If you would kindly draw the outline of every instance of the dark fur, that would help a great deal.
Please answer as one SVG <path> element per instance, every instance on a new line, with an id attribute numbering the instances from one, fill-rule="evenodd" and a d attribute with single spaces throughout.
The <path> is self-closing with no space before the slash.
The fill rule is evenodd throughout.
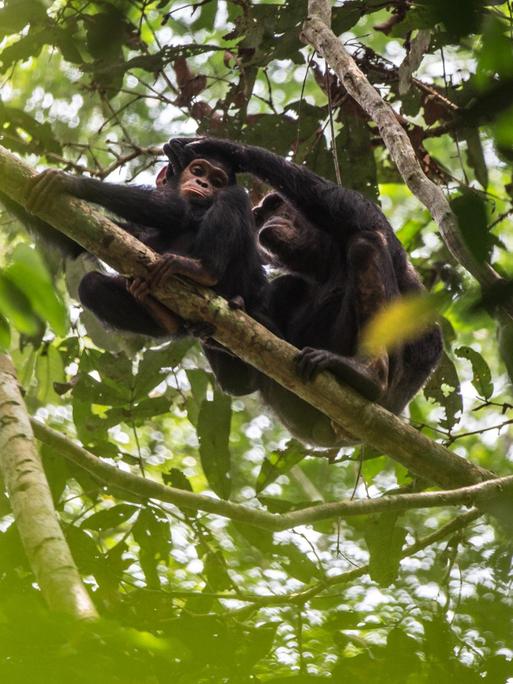
<path id="1" fill-rule="evenodd" d="M 263 149 L 215 139 L 207 139 L 190 145 L 196 154 L 213 154 L 223 159 L 236 170 L 254 174 L 278 191 L 265 199 L 255 213 L 260 230 L 260 241 L 273 261 L 287 271 L 271 282 L 270 315 L 283 337 L 303 351 L 299 358 L 299 369 L 304 377 L 312 377 L 320 370 L 327 369 L 369 398 L 374 398 L 394 413 L 399 413 L 424 383 L 439 360 L 442 348 L 440 329 L 435 325 L 416 340 L 392 352 L 378 367 L 376 379 L 361 373 L 356 355 L 362 327 L 385 303 L 400 295 L 422 291 L 422 285 L 386 218 L 378 207 L 357 192 L 342 188 L 309 171 Z M 328 446 L 346 441 L 335 432 L 327 418 L 273 381 L 262 376 L 261 389 L 263 397 L 293 434 L 310 443 Z M 285 218 L 281 225 L 276 225 L 275 216 Z M 378 373 L 386 373 L 381 387 Z"/>

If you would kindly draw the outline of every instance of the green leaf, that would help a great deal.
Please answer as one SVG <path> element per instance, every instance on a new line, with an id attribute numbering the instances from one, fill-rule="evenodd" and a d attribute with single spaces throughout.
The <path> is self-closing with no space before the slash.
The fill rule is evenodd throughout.
<path id="1" fill-rule="evenodd" d="M 494 241 L 493 237 L 488 230 L 488 224 L 485 204 L 482 198 L 473 192 L 465 191 L 464 193 L 452 200 L 450 204 L 458 219 L 459 229 L 466 245 L 477 261 L 482 262 L 489 260 Z"/>
<path id="2" fill-rule="evenodd" d="M 364 536 L 370 553 L 369 566 L 369 574 L 371 578 L 383 587 L 387 587 L 395 581 L 398 573 L 402 549 L 407 533 L 406 529 L 396 525 L 398 514 L 394 512 L 369 517 Z"/>
<path id="3" fill-rule="evenodd" d="M 362 332 L 361 343 L 361 349 L 363 353 L 372 356 L 379 356 L 386 350 L 392 349 L 405 342 L 411 341 L 419 337 L 436 319 L 438 315 L 438 309 L 448 296 L 444 293 L 431 294 L 407 295 L 392 301 L 380 310 L 366 325 Z"/>
<path id="4" fill-rule="evenodd" d="M 22 291 L 30 302 L 34 310 L 43 320 L 47 321 L 59 336 L 65 336 L 68 325 L 66 308 L 62 300 L 58 295 L 49 273 L 41 257 L 37 251 L 25 243 L 17 245 L 13 253 L 11 262 L 4 272 L 5 276 Z"/>
<path id="5" fill-rule="evenodd" d="M 494 386 L 491 379 L 491 372 L 489 366 L 481 355 L 476 351 L 470 347 L 466 346 L 462 346 L 455 350 L 455 354 L 460 358 L 465 358 L 471 362 L 473 374 L 472 383 L 481 397 L 488 399 L 492 396 Z"/>
<path id="6" fill-rule="evenodd" d="M 46 12 L 45 4 L 39 0 L 5 0 L 3 8 L 0 11 L 0 36 L 4 36 L 10 34 L 18 33 L 28 24 L 34 25 L 46 22 L 48 21 L 48 16 Z"/>
<path id="7" fill-rule="evenodd" d="M 388 457 L 382 456 L 378 456 L 376 457 L 370 458 L 363 460 L 362 467 L 362 474 L 364 479 L 366 483 L 371 483 L 374 478 L 387 468 L 389 461 Z M 366 448 L 364 448 L 364 457 L 365 453 Z"/>
<path id="8" fill-rule="evenodd" d="M 0 313 L 0 350 L 6 351 L 10 348 L 11 342 L 11 332 L 9 324 L 5 317 Z"/>
<path id="9" fill-rule="evenodd" d="M 459 420 L 463 409 L 463 404 L 458 374 L 453 362 L 444 351 L 438 366 L 434 371 L 424 389 L 424 393 L 427 399 L 432 399 L 445 408 L 445 418 L 440 421 L 441 426 L 446 429 L 452 429 Z"/>
<path id="10" fill-rule="evenodd" d="M 263 461 L 262 466 L 257 478 L 256 487 L 256 492 L 259 493 L 280 476 L 284 474 L 304 458 L 307 452 L 306 448 L 297 440 L 291 438 L 284 449 L 275 450 Z"/>
<path id="11" fill-rule="evenodd" d="M 513 381 L 513 325 L 509 320 L 504 318 L 499 322 L 498 336 L 499 350 L 503 361 L 506 367 L 511 384 Z"/>
<path id="12" fill-rule="evenodd" d="M 310 582 L 313 578 L 319 578 L 323 576 L 317 564 L 308 558 L 304 551 L 299 549 L 293 543 L 287 544 L 280 544 L 273 547 L 274 552 L 287 558 L 286 566 L 291 575 L 302 582 L 306 583 Z"/>
<path id="13" fill-rule="evenodd" d="M 73 397 L 80 401 L 106 406 L 119 407 L 123 407 L 130 404 L 130 395 L 129 388 L 117 387 L 112 387 L 103 382 L 98 381 L 94 378 L 87 374 L 80 374 L 79 379 L 73 390 Z"/>
<path id="14" fill-rule="evenodd" d="M 144 422 L 151 419 L 156 416 L 168 413 L 172 402 L 172 394 L 174 394 L 174 390 L 170 390 L 163 395 L 158 397 L 153 397 L 140 402 L 132 407 L 130 411 L 130 417 L 135 420 L 139 424 L 144 424 Z"/>
<path id="15" fill-rule="evenodd" d="M 25 153 L 27 144 L 26 139 L 29 135 L 31 148 L 35 153 L 46 154 L 52 152 L 58 154 L 62 152 L 61 145 L 56 138 L 51 125 L 47 122 L 41 123 L 25 111 L 17 108 L 5 105 L 0 100 L 0 122 L 2 129 L 2 143 L 12 149 L 21 153 Z M 4 57 L 5 50 L 2 54 L 2 60 Z"/>
<path id="16" fill-rule="evenodd" d="M 131 504 L 122 503 L 97 512 L 88 517 L 82 522 L 81 527 L 85 529 L 101 531 L 114 529 L 126 522 L 136 513 L 141 509 Z"/>
<path id="17" fill-rule="evenodd" d="M 197 431 L 200 444 L 200 455 L 202 467 L 210 486 L 222 498 L 228 498 L 231 490 L 231 459 L 229 447 L 229 439 L 231 424 L 231 401 L 230 397 L 216 390 L 213 401 L 206 400 L 202 402 L 198 418 Z"/>
<path id="18" fill-rule="evenodd" d="M 201 369 L 187 369 L 186 371 L 187 377 L 191 386 L 191 395 L 187 397 L 186 402 L 187 415 L 192 425 L 197 426 L 197 424 L 200 408 L 205 397 L 209 382 L 211 378 L 208 373 Z"/>
<path id="19" fill-rule="evenodd" d="M 338 161 L 344 186 L 358 191 L 373 201 L 378 203 L 377 172 L 374 151 L 371 140 L 371 131 L 359 107 L 355 106 L 352 100 L 348 100 L 340 109 L 338 120 L 344 125 L 337 138 L 336 142 L 338 153 Z"/>
<path id="20" fill-rule="evenodd" d="M 140 547 L 139 559 L 149 588 L 158 588 L 160 584 L 157 565 L 160 560 L 168 560 L 171 539 L 169 522 L 166 516 L 150 508 L 144 508 L 140 512 L 132 529 L 132 534 L 136 542 Z"/>
<path id="21" fill-rule="evenodd" d="M 464 130 L 464 135 L 467 145 L 467 157 L 469 166 L 473 169 L 476 178 L 483 188 L 486 190 L 488 183 L 488 171 L 485 159 L 478 127 Z"/>
<path id="22" fill-rule="evenodd" d="M 54 383 L 63 383 L 65 379 L 64 365 L 59 350 L 52 345 L 45 345 L 37 356 L 36 367 L 35 371 L 37 380 L 37 396 L 40 402 L 44 404 L 49 402 L 60 403 L 60 398 L 56 393 L 54 387 Z"/>
<path id="23" fill-rule="evenodd" d="M 169 468 L 171 469 L 167 472 L 162 473 L 162 479 L 165 484 L 172 487 L 186 491 L 192 492 L 193 488 L 188 478 L 184 475 L 182 471 L 177 468 Z M 178 506 L 178 507 L 187 518 L 194 518 L 198 517 L 198 513 L 189 508 Z"/>
<path id="24" fill-rule="evenodd" d="M 223 554 L 218 550 L 214 551 L 210 549 L 203 558 L 204 568 L 204 572 L 207 578 L 209 588 L 213 591 L 222 591 L 231 587 L 232 585 Z"/>
<path id="25" fill-rule="evenodd" d="M 2 273 L 0 273 L 0 312 L 4 315 L 7 320 L 11 322 L 18 331 L 28 336 L 34 336 L 41 330 L 41 324 L 40 320 L 35 314 L 26 295 Z"/>
<path id="26" fill-rule="evenodd" d="M 192 486 L 188 478 L 184 475 L 182 471 L 177 468 L 172 467 L 168 473 L 163 473 L 162 476 L 164 483 L 170 486 L 175 488 L 180 489 L 187 491 L 192 492 L 193 490 Z"/>
<path id="27" fill-rule="evenodd" d="M 451 2 L 446 2 L 446 0 L 418 0 L 417 6 L 424 9 L 431 17 L 433 22 L 438 23 L 443 23 L 451 38 L 455 41 L 462 37 L 474 32 L 478 31 L 481 18 L 481 13 L 483 9 L 483 0 L 451 0 Z"/>
<path id="28" fill-rule="evenodd" d="M 135 402 L 146 397 L 151 391 L 165 379 L 171 369 L 175 368 L 181 361 L 193 343 L 190 339 L 184 339 L 166 346 L 162 349 L 145 351 L 139 364 L 135 377 L 133 398 Z"/>

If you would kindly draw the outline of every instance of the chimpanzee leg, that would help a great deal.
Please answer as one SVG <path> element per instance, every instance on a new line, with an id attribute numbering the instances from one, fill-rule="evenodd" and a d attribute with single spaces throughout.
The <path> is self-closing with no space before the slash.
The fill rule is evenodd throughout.
<path id="1" fill-rule="evenodd" d="M 165 329 L 158 324 L 143 305 L 137 302 L 127 289 L 127 280 L 121 276 L 112 276 L 93 271 L 85 275 L 82 279 L 79 286 L 79 297 L 83 305 L 90 310 L 103 322 L 119 330 L 149 335 L 157 337 L 169 334 Z"/>
<path id="2" fill-rule="evenodd" d="M 216 348 L 202 345 L 203 349 L 218 383 L 222 390 L 227 393 L 236 396 L 240 396 L 250 394 L 256 391 L 259 387 L 258 383 L 259 373 L 255 368 L 251 366 L 221 347 Z"/>
<path id="3" fill-rule="evenodd" d="M 344 293 L 340 312 L 334 325 L 329 349 L 316 349 L 309 347 L 303 349 L 297 359 L 298 371 L 305 380 L 309 380 L 322 370 L 329 370 L 370 400 L 379 400 L 388 389 L 389 357 L 386 352 L 377 357 L 369 358 L 357 355 L 358 346 L 362 329 L 367 322 L 394 297 L 399 293 L 392 261 L 387 248 L 385 236 L 378 231 L 362 231 L 351 239 L 347 251 L 346 270 L 347 274 L 344 284 Z"/>

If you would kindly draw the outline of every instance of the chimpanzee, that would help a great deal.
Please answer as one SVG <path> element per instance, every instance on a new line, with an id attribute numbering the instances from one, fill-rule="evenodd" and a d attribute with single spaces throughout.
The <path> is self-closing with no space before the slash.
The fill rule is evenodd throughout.
<path id="1" fill-rule="evenodd" d="M 148 279 L 131 279 L 93 271 L 84 276 L 79 286 L 80 301 L 102 321 L 116 329 L 150 335 L 154 337 L 186 334 L 187 330 L 181 319 L 151 296 L 150 289 L 172 275 L 182 275 L 201 285 L 209 286 L 236 305 L 242 300 L 249 314 L 265 322 L 266 293 L 269 288 L 257 249 L 254 224 L 249 199 L 243 188 L 236 185 L 235 175 L 228 165 L 214 157 L 200 158 L 172 143 L 163 147 L 170 160 L 165 172 L 158 175 L 156 188 L 113 184 L 48 170 L 32 179 L 27 208 L 29 212 L 37 212 L 53 192 L 64 192 L 102 206 L 131 223 L 118 223 L 121 227 L 163 256 L 151 270 Z M 255 370 L 224 350 L 221 346 L 212 342 L 205 345 L 205 351 L 222 389 L 234 394 L 245 394 L 255 390 Z M 75 256 L 83 250 L 70 239 L 60 240 L 58 232 L 17 206 L 14 213 L 34 232 L 41 234 L 66 253 Z"/>
<path id="2" fill-rule="evenodd" d="M 357 192 L 343 188 L 264 149 L 223 140 L 205 138 L 187 144 L 197 154 L 223 159 L 236 172 L 249 172 L 264 181 L 278 192 L 269 195 L 255 212 L 260 231 L 260 243 L 287 272 L 271 281 L 270 316 L 283 337 L 301 350 L 297 359 L 297 371 L 306 382 L 322 370 L 328 370 L 373 401 L 398 414 L 423 384 L 439 360 L 442 348 L 440 329 L 435 325 L 415 340 L 377 358 L 366 358 L 357 353 L 361 330 L 368 320 L 388 302 L 402 294 L 422 291 L 422 285 L 386 218 L 377 206 Z M 263 397 L 293 434 L 310 443 L 326 446 L 347 442 L 347 435 L 322 414 L 270 379 L 259 375 L 259 384 Z"/>

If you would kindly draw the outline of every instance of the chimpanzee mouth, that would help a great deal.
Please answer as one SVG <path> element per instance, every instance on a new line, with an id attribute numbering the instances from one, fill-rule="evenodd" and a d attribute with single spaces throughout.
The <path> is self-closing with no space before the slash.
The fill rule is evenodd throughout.
<path id="1" fill-rule="evenodd" d="M 206 190 L 203 190 L 195 186 L 189 185 L 184 185 L 182 191 L 184 195 L 198 197 L 196 198 L 206 199 L 210 197 L 210 193 Z"/>

